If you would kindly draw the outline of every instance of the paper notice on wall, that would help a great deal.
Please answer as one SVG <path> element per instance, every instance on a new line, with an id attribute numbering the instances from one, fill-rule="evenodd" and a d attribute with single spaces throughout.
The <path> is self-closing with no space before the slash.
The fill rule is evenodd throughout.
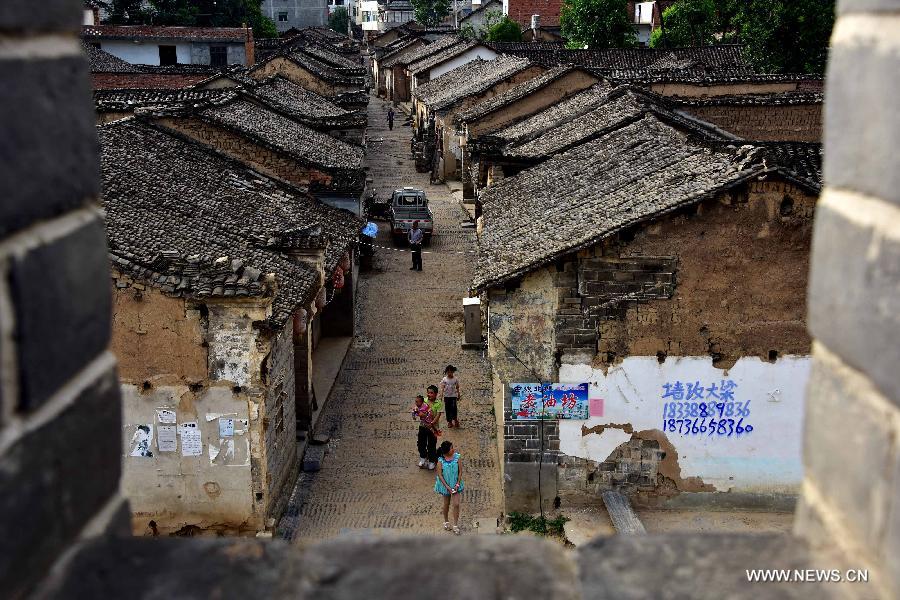
<path id="1" fill-rule="evenodd" d="M 232 418 L 223 417 L 218 419 L 219 435 L 220 438 L 225 438 L 234 436 L 234 425 L 236 419 Z"/>
<path id="2" fill-rule="evenodd" d="M 131 443 L 132 449 L 129 456 L 136 457 L 152 457 L 153 455 L 151 448 L 153 433 L 153 428 L 152 424 L 138 425 L 132 437 Z"/>
<path id="3" fill-rule="evenodd" d="M 169 409 L 157 409 L 157 419 L 159 423 L 164 424 L 176 424 L 176 411 Z"/>
<path id="4" fill-rule="evenodd" d="M 180 432 L 181 436 L 182 456 L 200 456 L 202 452 L 201 432 L 196 422 L 186 422 L 181 424 Z"/>
<path id="5" fill-rule="evenodd" d="M 589 411 L 590 417 L 604 417 L 604 399 L 600 398 L 591 398 L 589 401 Z"/>
<path id="6" fill-rule="evenodd" d="M 176 425 L 159 425 L 157 439 L 159 452 L 175 452 L 177 449 L 177 444 Z"/>
<path id="7" fill-rule="evenodd" d="M 212 465 L 218 456 L 220 451 L 218 447 L 217 447 L 212 444 L 208 444 L 208 451 L 210 463 Z"/>

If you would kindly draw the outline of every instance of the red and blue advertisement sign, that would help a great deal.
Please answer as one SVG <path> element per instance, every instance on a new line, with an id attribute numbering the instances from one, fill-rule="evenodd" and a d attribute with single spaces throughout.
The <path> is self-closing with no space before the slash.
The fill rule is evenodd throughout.
<path id="1" fill-rule="evenodd" d="M 511 387 L 512 405 L 512 419 L 564 419 L 587 420 L 589 415 L 588 383 L 559 383 L 549 384 L 527 383 L 512 383 Z"/>

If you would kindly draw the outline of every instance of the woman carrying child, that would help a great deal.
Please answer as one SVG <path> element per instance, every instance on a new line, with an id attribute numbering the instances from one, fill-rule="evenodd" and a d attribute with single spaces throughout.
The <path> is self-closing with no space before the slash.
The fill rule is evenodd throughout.
<path id="1" fill-rule="evenodd" d="M 452 504 L 453 510 L 453 519 L 452 530 L 456 535 L 460 535 L 459 521 L 461 494 L 464 488 L 461 475 L 460 454 L 456 452 L 451 441 L 445 441 L 439 446 L 438 453 L 437 473 L 434 490 L 443 496 L 443 506 L 442 510 L 444 519 L 443 530 L 451 531 L 449 511 Z"/>

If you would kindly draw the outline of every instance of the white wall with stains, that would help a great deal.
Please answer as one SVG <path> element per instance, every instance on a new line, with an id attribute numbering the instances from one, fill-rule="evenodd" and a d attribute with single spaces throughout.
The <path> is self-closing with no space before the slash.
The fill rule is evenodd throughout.
<path id="1" fill-rule="evenodd" d="M 561 421 L 560 426 L 560 451 L 567 455 L 602 462 L 633 436 L 624 429 L 635 431 L 662 430 L 677 451 L 682 477 L 698 477 L 718 490 L 757 493 L 796 493 L 802 480 L 802 442 L 805 389 L 810 369 L 810 358 L 806 356 L 784 356 L 771 363 L 752 357 L 741 358 L 727 371 L 713 367 L 709 357 L 668 357 L 662 364 L 654 357 L 630 357 L 605 372 L 587 365 L 561 364 L 559 382 L 590 382 L 590 398 L 603 400 L 602 416 L 592 416 L 588 421 Z M 738 424 L 744 430 L 748 424 L 753 430 L 737 433 Z M 706 403 L 704 416 L 699 403 Z"/>

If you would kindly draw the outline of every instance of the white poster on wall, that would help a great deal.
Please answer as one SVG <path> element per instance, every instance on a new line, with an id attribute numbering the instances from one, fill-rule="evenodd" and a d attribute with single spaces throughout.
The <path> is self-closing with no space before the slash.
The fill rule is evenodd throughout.
<path id="1" fill-rule="evenodd" d="M 177 449 L 177 444 L 176 425 L 159 425 L 157 438 L 158 448 L 160 452 L 175 452 Z"/>
<path id="2" fill-rule="evenodd" d="M 201 432 L 198 426 L 197 422 L 186 422 L 181 424 L 181 443 L 183 456 L 200 456 L 202 452 Z"/>

